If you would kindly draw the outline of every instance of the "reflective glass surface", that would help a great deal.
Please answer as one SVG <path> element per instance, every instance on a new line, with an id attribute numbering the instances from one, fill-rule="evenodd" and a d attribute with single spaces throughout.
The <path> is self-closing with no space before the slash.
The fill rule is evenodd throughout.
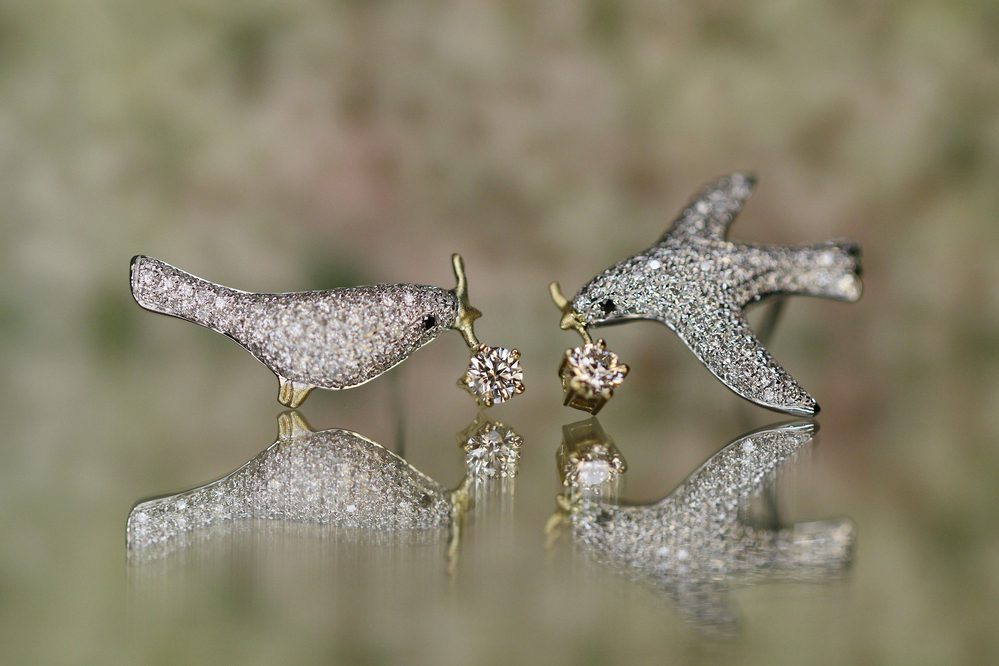
<path id="1" fill-rule="evenodd" d="M 0 662 L 15 664 L 644 664 L 999 664 L 999 199 L 999 16 L 993 2 L 800 3 L 309 0 L 125 3 L 19 2 L 0 2 L 0 522 Z M 787 300 L 766 349 L 823 408 L 813 421 L 775 413 L 748 403 L 719 382 L 668 327 L 647 320 L 593 330 L 630 370 L 596 419 L 563 405 L 560 360 L 580 336 L 562 329 L 547 286 L 557 279 L 568 299 L 601 271 L 657 242 L 701 185 L 739 170 L 753 170 L 759 183 L 728 234 L 738 242 L 794 246 L 847 237 L 860 244 L 864 295 L 856 304 L 799 296 Z M 231 288 L 265 293 L 402 283 L 452 288 L 452 253 L 462 253 L 480 342 L 521 352 L 525 393 L 482 413 L 457 382 L 469 364 L 469 349 L 436 309 L 404 351 L 442 334 L 385 375 L 348 391 L 315 390 L 294 413 L 279 404 L 276 376 L 222 334 L 140 309 L 129 292 L 129 260 L 142 253 Z M 769 328 L 766 305 L 747 315 L 757 334 Z M 829 261 L 853 264 L 853 244 L 843 243 Z M 725 352 L 705 341 L 704 355 L 724 365 Z M 725 275 L 723 254 L 708 269 Z M 603 291 L 590 310 L 603 317 Z"/>

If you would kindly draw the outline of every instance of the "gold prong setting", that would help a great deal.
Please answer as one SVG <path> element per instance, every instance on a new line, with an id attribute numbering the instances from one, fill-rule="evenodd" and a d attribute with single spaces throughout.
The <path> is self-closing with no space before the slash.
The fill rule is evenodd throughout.
<path id="1" fill-rule="evenodd" d="M 622 383 L 631 368 L 620 362 L 619 357 L 607 349 L 605 341 L 601 339 L 593 342 L 581 318 L 564 295 L 558 282 L 552 282 L 549 286 L 551 298 L 562 313 L 560 327 L 564 330 L 576 330 L 584 342 L 582 346 L 566 350 L 558 370 L 563 385 L 564 405 L 597 414 L 612 397 L 614 392 Z"/>
<path id="2" fill-rule="evenodd" d="M 618 355 L 606 349 L 606 342 L 601 339 L 594 342 L 566 350 L 559 368 L 559 375 L 562 381 L 565 405 L 595 414 L 611 399 L 615 390 L 622 384 L 630 369 L 626 364 L 620 363 Z"/>
<path id="3" fill-rule="evenodd" d="M 480 405 L 487 407 L 507 401 L 516 395 L 524 392 L 523 371 L 520 362 L 520 353 L 516 348 L 491 347 L 480 343 L 474 333 L 474 321 L 483 315 L 469 303 L 467 281 L 462 257 L 456 253 L 451 257 L 457 284 L 452 291 L 457 301 L 457 311 L 453 328 L 461 333 L 471 353 L 468 369 L 458 381 L 459 386 L 466 389 Z"/>

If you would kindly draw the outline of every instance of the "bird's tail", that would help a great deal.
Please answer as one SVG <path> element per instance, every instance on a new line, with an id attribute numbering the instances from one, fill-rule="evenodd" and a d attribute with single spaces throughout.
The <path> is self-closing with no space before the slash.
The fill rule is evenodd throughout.
<path id="1" fill-rule="evenodd" d="M 235 292 L 194 276 L 156 259 L 140 255 L 131 260 L 131 289 L 133 297 L 140 306 L 151 311 L 184 319 L 203 326 L 218 328 L 221 323 L 220 318 L 234 303 Z"/>
<path id="2" fill-rule="evenodd" d="M 206 485 L 174 495 L 161 497 L 138 503 L 129 514 L 126 526 L 126 544 L 131 554 L 138 557 L 138 562 L 159 557 L 184 543 L 184 537 L 191 538 L 200 530 L 231 520 L 238 520 L 252 517 L 244 503 L 221 499 L 232 493 L 230 480 L 244 470 L 246 466 L 226 477 Z"/>
<path id="3" fill-rule="evenodd" d="M 799 523 L 775 533 L 776 557 L 774 571 L 775 577 L 788 580 L 809 581 L 823 581 L 833 579 L 846 573 L 852 565 L 855 540 L 855 526 L 848 518 Z"/>
<path id="4" fill-rule="evenodd" d="M 822 297 L 851 302 L 855 302 L 860 298 L 863 288 L 861 279 L 860 248 L 855 242 L 848 240 L 834 240 L 794 250 L 793 259 L 797 269 L 788 273 L 785 279 L 789 283 L 781 286 L 784 291 Z"/>

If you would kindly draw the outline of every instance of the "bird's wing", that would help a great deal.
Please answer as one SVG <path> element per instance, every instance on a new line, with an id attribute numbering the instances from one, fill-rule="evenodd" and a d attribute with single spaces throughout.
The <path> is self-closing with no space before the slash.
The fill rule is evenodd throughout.
<path id="1" fill-rule="evenodd" d="M 817 422 L 809 420 L 798 420 L 758 429 L 743 435 L 728 444 L 688 477 L 669 495 L 658 503 L 659 506 L 669 506 L 675 511 L 687 513 L 699 509 L 703 512 L 717 511 L 717 507 L 744 500 L 763 488 L 773 480 L 770 474 L 780 467 L 785 461 L 814 439 L 819 427 Z M 774 508 L 774 516 L 768 528 L 774 529 L 779 523 Z M 753 460 L 750 468 L 745 465 L 747 459 Z M 740 514 L 739 520 L 745 520 Z"/>
<path id="2" fill-rule="evenodd" d="M 758 340 L 745 318 L 743 311 L 737 307 L 709 307 L 700 302 L 692 305 L 686 315 L 671 323 L 672 327 L 691 350 L 712 373 L 734 392 L 758 405 L 795 415 L 812 416 L 819 411 L 817 403 L 774 359 Z"/>
<path id="3" fill-rule="evenodd" d="M 660 241 L 676 233 L 721 240 L 726 237 L 728 228 L 751 195 L 755 184 L 755 178 L 748 174 L 736 173 L 720 179 L 704 188 L 693 198 Z"/>

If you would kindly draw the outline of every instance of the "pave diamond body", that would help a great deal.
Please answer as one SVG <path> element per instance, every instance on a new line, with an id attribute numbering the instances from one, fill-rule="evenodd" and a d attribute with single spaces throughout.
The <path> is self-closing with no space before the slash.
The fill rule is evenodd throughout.
<path id="1" fill-rule="evenodd" d="M 364 286 L 318 291 L 272 294 L 248 293 L 208 282 L 155 259 L 138 255 L 131 264 L 131 289 L 136 302 L 145 309 L 191 321 L 227 336 L 245 348 L 281 379 L 281 403 L 294 407 L 301 403 L 313 388 L 342 389 L 358 386 L 389 370 L 455 324 L 459 303 L 456 294 L 438 287 L 407 284 Z"/>

